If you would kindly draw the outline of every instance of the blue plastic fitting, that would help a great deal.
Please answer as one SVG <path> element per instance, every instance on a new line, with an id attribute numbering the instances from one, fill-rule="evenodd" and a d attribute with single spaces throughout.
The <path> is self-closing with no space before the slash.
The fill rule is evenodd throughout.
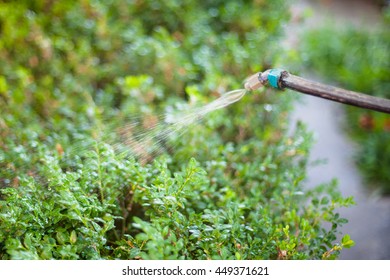
<path id="1" fill-rule="evenodd" d="M 275 88 L 280 89 L 279 82 L 281 75 L 284 70 L 278 69 L 271 69 L 269 73 L 268 74 L 268 81 L 271 86 Z"/>

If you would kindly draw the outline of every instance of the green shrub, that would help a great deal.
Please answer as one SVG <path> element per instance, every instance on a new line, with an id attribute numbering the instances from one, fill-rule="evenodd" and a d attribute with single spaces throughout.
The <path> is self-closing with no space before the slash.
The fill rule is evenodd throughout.
<path id="1" fill-rule="evenodd" d="M 322 74 L 329 81 L 334 81 L 346 88 L 390 99 L 390 33 L 389 24 L 385 22 L 382 27 L 372 31 L 367 31 L 351 28 L 342 30 L 338 27 L 328 27 L 318 30 L 314 30 L 305 35 L 303 39 L 303 57 L 306 65 Z M 359 144 L 359 150 L 356 157 L 356 162 L 370 183 L 378 184 L 385 194 L 390 192 L 390 175 L 389 171 L 390 159 L 390 117 L 385 114 L 346 106 L 348 119 L 347 128 Z"/>
<path id="2" fill-rule="evenodd" d="M 333 183 L 306 190 L 302 188 L 311 140 L 310 135 L 301 124 L 292 135 L 288 134 L 288 113 L 291 101 L 287 95 L 269 94 L 265 91 L 249 94 L 238 103 L 209 115 L 202 124 L 192 126 L 183 134 L 176 134 L 157 158 L 140 160 L 127 153 L 119 153 L 114 148 L 119 141 L 113 129 L 127 125 L 131 116 L 157 118 L 157 113 L 181 107 L 188 103 L 208 103 L 223 92 L 240 87 L 245 76 L 264 67 L 277 57 L 272 51 L 281 33 L 281 23 L 287 19 L 285 1 L 188 1 L 83 1 L 62 1 L 24 1 L 0 3 L 0 23 L 2 35 L 0 41 L 0 109 L 0 258 L 5 259 L 302 259 L 336 258 L 341 248 L 354 245 L 347 234 L 339 243 L 340 226 L 347 221 L 339 216 L 336 209 L 353 204 L 352 198 L 342 198 Z"/>

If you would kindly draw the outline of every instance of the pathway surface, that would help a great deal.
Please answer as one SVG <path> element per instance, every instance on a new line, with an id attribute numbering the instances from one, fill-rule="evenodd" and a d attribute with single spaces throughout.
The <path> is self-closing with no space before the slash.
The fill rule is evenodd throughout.
<path id="1" fill-rule="evenodd" d="M 342 228 L 342 233 L 348 233 L 356 243 L 355 247 L 342 251 L 341 259 L 390 259 L 390 198 L 382 198 L 368 191 L 365 187 L 360 174 L 353 161 L 357 145 L 349 139 L 344 130 L 345 124 L 344 105 L 310 96 L 303 95 L 302 102 L 297 103 L 293 117 L 292 124 L 299 120 L 307 124 L 309 130 L 315 134 L 316 142 L 311 151 L 311 160 L 326 159 L 327 164 L 309 168 L 307 186 L 313 186 L 328 182 L 333 178 L 338 178 L 339 188 L 344 196 L 354 196 L 357 205 L 350 208 L 340 210 L 341 215 L 349 220 L 349 223 Z M 317 27 L 330 19 L 338 24 L 349 24 L 374 26 L 378 21 L 380 17 L 379 9 L 368 1 L 359 0 L 351 1 L 346 0 L 333 1 L 329 0 L 317 1 L 297 0 L 293 7 L 293 22 L 287 27 L 289 34 L 284 47 L 297 47 L 299 34 L 307 28 Z M 302 24 L 298 19 L 308 8 L 312 10 L 313 15 Z M 302 75 L 315 80 L 321 80 L 308 73 Z"/>

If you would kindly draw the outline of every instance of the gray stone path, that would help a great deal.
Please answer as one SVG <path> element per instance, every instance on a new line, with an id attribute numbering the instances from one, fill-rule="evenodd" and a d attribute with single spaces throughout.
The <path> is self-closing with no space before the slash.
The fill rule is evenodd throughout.
<path id="1" fill-rule="evenodd" d="M 349 139 L 345 132 L 344 105 L 310 96 L 303 95 L 302 103 L 297 103 L 292 119 L 292 123 L 302 120 L 314 134 L 317 140 L 311 151 L 311 160 L 326 159 L 327 164 L 309 168 L 308 173 L 309 178 L 307 183 L 308 187 L 328 182 L 333 178 L 337 178 L 340 190 L 344 196 L 354 196 L 357 205 L 340 211 L 343 217 L 348 219 L 349 223 L 342 228 L 343 233 L 349 233 L 357 245 L 349 250 L 342 250 L 341 259 L 390 259 L 390 198 L 382 198 L 368 191 L 363 182 L 360 174 L 353 161 L 356 147 L 354 142 Z M 296 38 L 306 28 L 320 25 L 328 21 L 327 15 L 332 17 L 332 21 L 342 24 L 349 23 L 357 25 L 361 24 L 374 26 L 380 16 L 378 9 L 367 1 L 360 0 L 354 1 L 333 1 L 329 0 L 317 1 L 297 0 L 293 7 L 293 22 L 287 28 L 289 35 L 284 47 L 296 47 L 299 42 Z M 302 24 L 297 19 L 308 7 L 312 9 L 313 16 L 307 22 Z"/>

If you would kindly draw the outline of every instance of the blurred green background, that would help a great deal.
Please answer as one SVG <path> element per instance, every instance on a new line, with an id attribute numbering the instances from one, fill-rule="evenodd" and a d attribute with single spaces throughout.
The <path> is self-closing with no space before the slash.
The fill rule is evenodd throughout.
<path id="1" fill-rule="evenodd" d="M 353 246 L 353 241 L 339 229 L 348 221 L 339 214 L 338 209 L 353 204 L 352 197 L 342 198 L 334 182 L 308 189 L 303 188 L 312 138 L 301 122 L 289 133 L 289 117 L 294 96 L 265 89 L 245 96 L 240 102 L 208 116 L 205 121 L 166 143 L 170 147 L 154 160 L 140 162 L 134 157 L 114 152 L 112 143 L 116 141 L 112 128 L 127 125 L 130 116 L 153 118 L 164 112 L 195 104 L 204 104 L 219 97 L 224 92 L 242 87 L 243 80 L 254 72 L 277 66 L 290 57 L 291 69 L 300 69 L 292 61 L 300 55 L 280 52 L 284 25 L 290 20 L 289 3 L 285 1 L 180 1 L 174 0 L 100 1 L 96 0 L 66 1 L 37 0 L 33 1 L 1 1 L 0 10 L 0 258 L 5 259 L 319 259 L 337 258 L 340 250 Z M 346 73 L 344 86 L 362 90 L 380 87 L 378 94 L 388 94 L 388 62 L 372 56 L 378 60 L 378 70 L 364 84 L 360 76 L 347 74 L 364 68 L 364 61 L 332 65 L 331 73 Z M 358 141 L 370 141 L 370 170 L 383 160 L 376 154 L 382 142 L 374 137 L 388 137 L 385 117 L 373 114 L 365 117 L 375 119 L 375 126 L 369 128 L 372 136 L 362 136 L 359 112 L 351 110 L 350 116 Z M 325 30 L 319 34 L 308 34 L 305 42 L 306 64 L 328 72 L 322 61 L 327 60 L 330 52 L 324 44 L 320 49 L 315 40 L 324 40 L 329 33 Z M 384 35 L 372 43 L 368 34 L 346 33 L 368 47 L 355 50 L 364 54 L 347 57 L 351 60 L 372 53 L 368 48 L 388 48 L 388 30 L 382 30 Z M 346 51 L 347 40 L 331 51 L 340 55 Z M 374 178 L 384 182 L 389 179 L 384 166 L 381 175 Z M 381 152 L 387 162 L 390 153 Z"/>
<path id="2" fill-rule="evenodd" d="M 390 8 L 383 10 L 383 23 L 369 30 L 350 26 L 329 26 L 309 32 L 303 37 L 302 52 L 306 68 L 321 74 L 328 83 L 336 83 L 342 87 L 361 92 L 390 99 Z M 348 122 L 346 128 L 359 145 L 356 162 L 367 180 L 367 185 L 379 187 L 385 195 L 390 193 L 390 117 L 386 114 L 353 108 L 346 106 Z"/>

